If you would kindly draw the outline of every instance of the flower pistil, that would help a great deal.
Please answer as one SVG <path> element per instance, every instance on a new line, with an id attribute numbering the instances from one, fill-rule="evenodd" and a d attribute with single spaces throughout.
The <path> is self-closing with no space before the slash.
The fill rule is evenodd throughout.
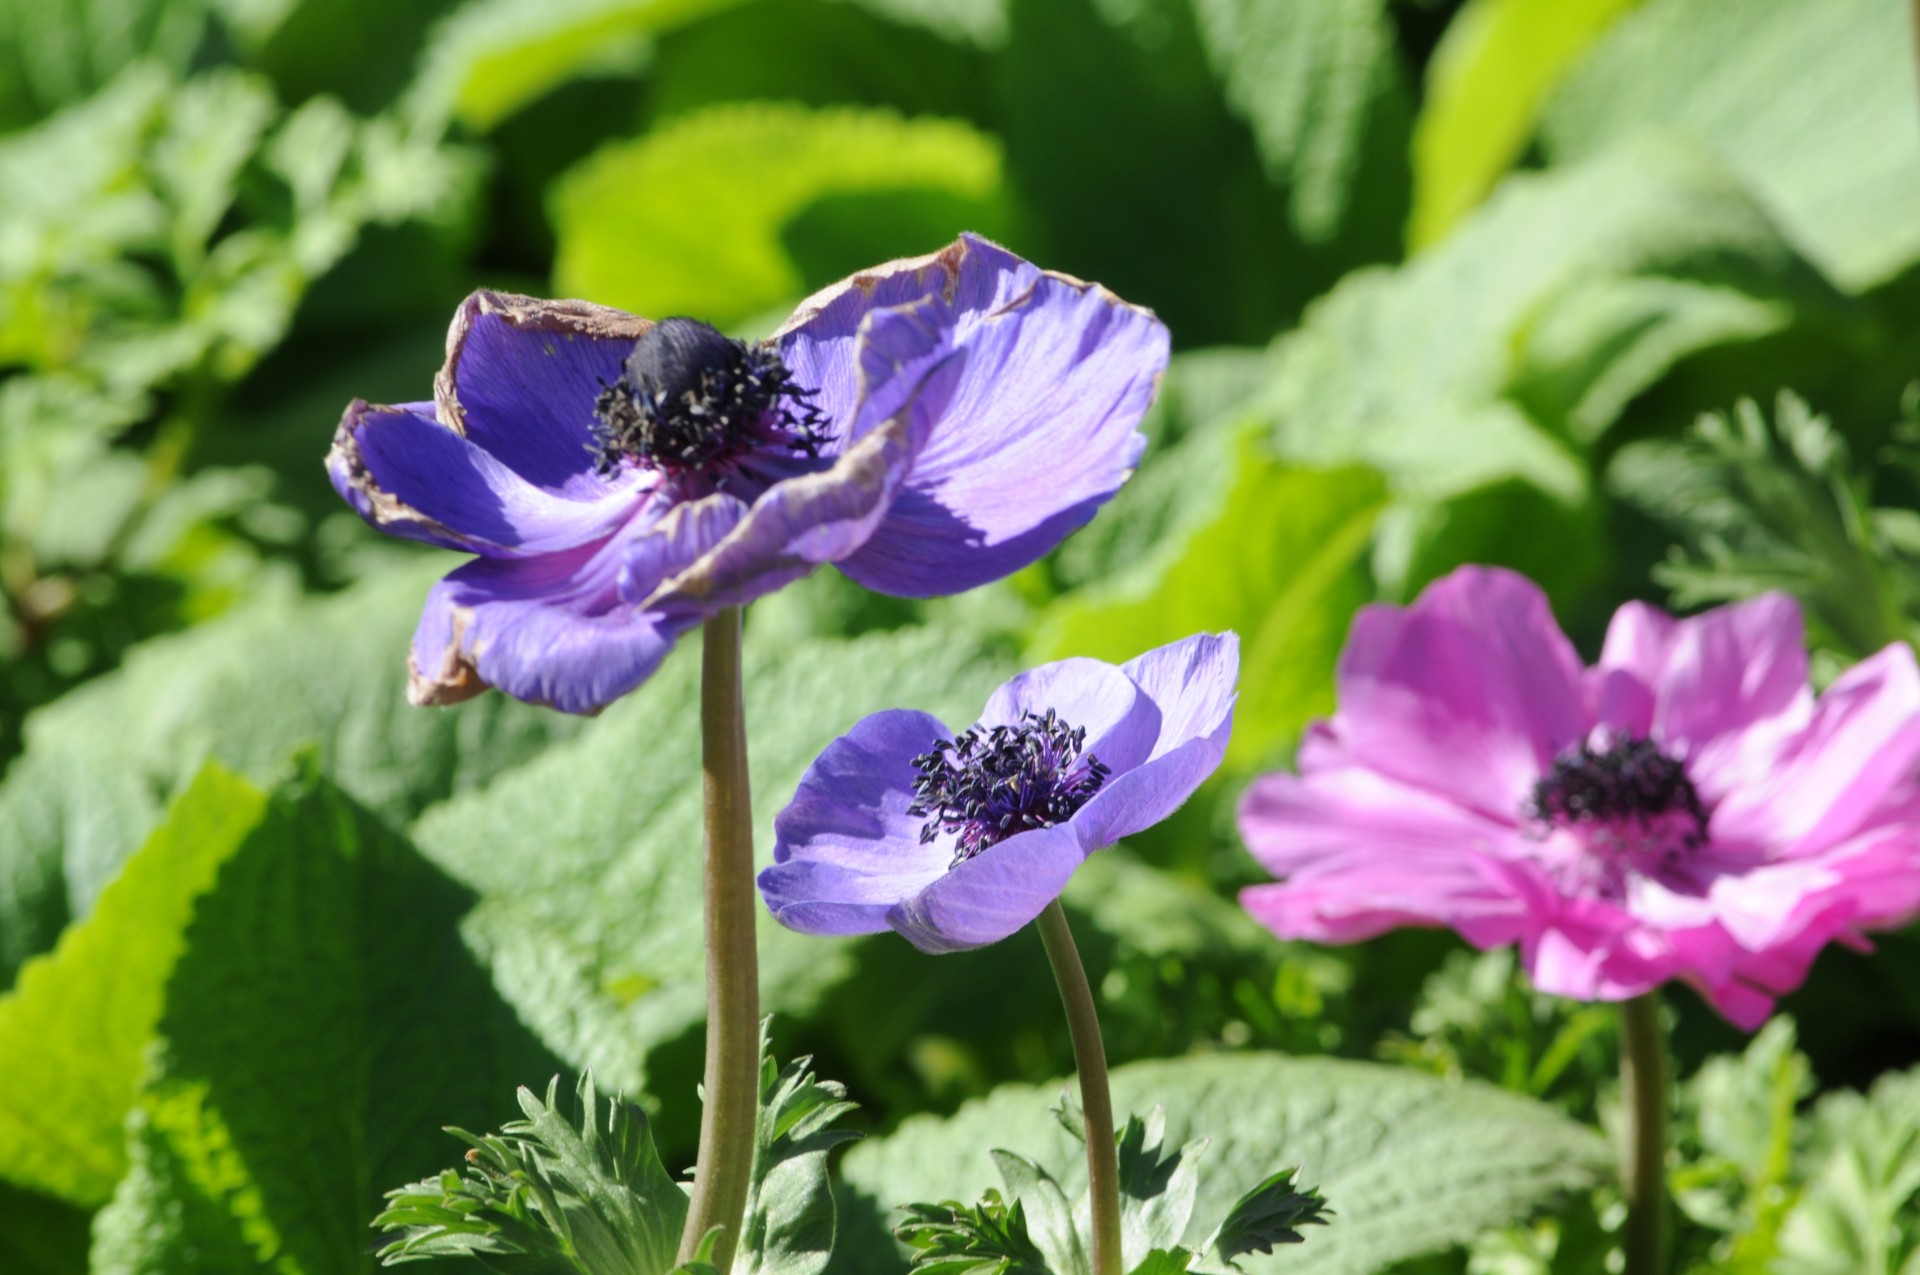
<path id="1" fill-rule="evenodd" d="M 1684 875 L 1685 860 L 1706 845 L 1709 814 L 1681 759 L 1671 756 L 1650 739 L 1625 732 L 1592 738 L 1562 752 L 1534 785 L 1523 814 L 1548 829 L 1578 831 L 1589 855 L 1599 858 L 1601 883 L 1618 890 L 1620 870 L 1631 867 L 1644 875 Z"/>
<path id="2" fill-rule="evenodd" d="M 602 389 L 594 403 L 593 452 L 600 475 L 611 475 L 628 459 L 678 479 L 700 475 L 724 486 L 726 469 L 750 452 L 770 445 L 816 460 L 829 435 L 827 418 L 809 401 L 816 390 L 797 385 L 787 366 L 773 347 L 734 340 L 699 320 L 675 317 L 656 323 L 637 339 L 615 383 Z"/>
<path id="3" fill-rule="evenodd" d="M 1065 823 L 1100 789 L 1111 770 L 1085 749 L 1086 728 L 1069 726 L 1051 707 L 1042 715 L 1027 710 L 1016 725 L 974 726 L 913 759 L 918 773 L 908 814 L 930 816 L 920 831 L 920 844 L 928 844 L 943 832 L 957 837 L 952 867 L 1019 833 Z"/>

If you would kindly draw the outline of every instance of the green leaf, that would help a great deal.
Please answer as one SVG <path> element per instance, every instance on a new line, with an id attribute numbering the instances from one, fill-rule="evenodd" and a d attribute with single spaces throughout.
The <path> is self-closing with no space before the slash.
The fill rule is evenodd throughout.
<path id="1" fill-rule="evenodd" d="M 1374 1064 L 1239 1053 L 1140 1063 L 1114 1069 L 1114 1100 L 1121 1109 L 1165 1102 L 1176 1134 L 1206 1133 L 1213 1140 L 1209 1164 L 1201 1179 L 1196 1217 L 1225 1218 L 1249 1182 L 1264 1181 L 1278 1163 L 1299 1164 L 1338 1209 L 1339 1223 L 1288 1256 L 1287 1269 L 1306 1273 L 1368 1271 L 1469 1240 L 1485 1230 L 1543 1208 L 1562 1191 L 1586 1189 L 1608 1171 L 1610 1149 L 1600 1136 L 1536 1103 L 1472 1083 L 1454 1083 Z M 843 1218 L 863 1209 L 884 1209 L 898 1199 L 976 1199 L 990 1183 L 979 1147 L 997 1145 L 1073 1172 L 1067 1188 L 1084 1181 L 1083 1156 L 1044 1111 L 1059 1087 L 1007 1087 L 966 1106 L 951 1118 L 911 1117 L 889 1136 L 865 1140 L 843 1160 Z M 836 1256 L 835 1271 L 885 1271 L 896 1259 L 851 1247 Z"/>
<path id="2" fill-rule="evenodd" d="M 1679 1207 L 1693 1222 L 1730 1235 L 1729 1269 L 1761 1270 L 1778 1255 L 1780 1226 L 1798 1196 L 1797 1145 L 1805 1140 L 1796 1120 L 1798 1108 L 1814 1089 L 1810 1063 L 1796 1048 L 1796 1032 L 1792 1019 L 1776 1014 L 1739 1055 L 1712 1056 L 1682 1087 L 1674 1124 L 1681 1162 L 1670 1175 L 1671 1190 Z"/>
<path id="3" fill-rule="evenodd" d="M 459 940 L 458 923 L 473 897 L 421 859 L 404 839 L 325 781 L 307 777 L 277 788 L 258 822 L 197 903 L 167 984 L 143 1085 L 127 1124 L 131 1167 L 96 1220 L 92 1268 L 103 1273 L 188 1269 L 207 1275 L 272 1268 L 317 1275 L 365 1271 L 368 1219 L 378 1210 L 381 1185 L 418 1178 L 445 1159 L 441 1122 L 495 1125 L 516 1082 L 553 1073 L 554 1063 L 525 1033 Z"/>
<path id="4" fill-rule="evenodd" d="M 781 236 L 787 224 L 824 196 L 938 196 L 932 226 L 913 218 L 905 227 L 875 224 L 868 263 L 893 255 L 931 251 L 960 231 L 996 221 L 1001 181 L 1000 147 L 990 138 L 959 121 L 903 118 L 887 110 L 742 103 L 716 107 L 666 122 L 638 141 L 608 144 L 562 177 L 552 190 L 550 208 L 558 243 L 554 282 L 561 294 L 587 296 L 643 314 L 696 314 L 722 325 L 738 323 L 799 299 L 808 286 Z"/>
<path id="5" fill-rule="evenodd" d="M 1387 494 L 1379 475 L 1357 466 L 1325 471 L 1277 463 L 1263 456 L 1244 429 L 1209 431 L 1178 448 L 1210 457 L 1211 480 L 1188 494 L 1198 511 L 1211 505 L 1211 517 L 1181 540 L 1170 535 L 1132 569 L 1062 597 L 1043 612 L 1029 654 L 1030 663 L 1080 654 L 1117 663 L 1197 631 L 1235 629 L 1242 639 L 1240 703 L 1227 764 L 1242 771 L 1270 761 L 1312 717 L 1332 710 L 1332 673 L 1351 613 L 1373 595 L 1362 563 Z M 1209 501 L 1209 488 L 1226 490 Z"/>
<path id="6" fill-rule="evenodd" d="M 13 1183 L 89 1208 L 106 1202 L 126 1167 L 122 1126 L 140 1084 L 144 1049 L 162 1013 L 164 988 L 185 944 L 184 932 L 198 898 L 212 886 L 217 872 L 254 830 L 266 808 L 266 794 L 216 765 L 208 765 L 176 800 L 166 820 L 103 893 L 89 918 L 65 932 L 56 950 L 25 965 L 15 989 L 0 999 L 0 1173 Z"/>
<path id="7" fill-rule="evenodd" d="M 315 743 L 322 766 L 345 790 L 389 819 L 405 822 L 429 805 L 523 762 L 549 740 L 576 732 L 580 721 L 493 695 L 444 713 L 410 707 L 405 698 L 405 652 L 432 573 L 411 566 L 330 598 L 272 601 L 133 650 L 119 671 L 80 688 L 28 720 L 26 749 L 0 785 L 0 971 L 46 948 L 73 915 L 83 913 L 159 820 L 162 804 L 211 757 L 256 780 L 275 777 L 294 748 Z"/>
<path id="8" fill-rule="evenodd" d="M 90 95 L 135 62 L 154 62 L 181 73 L 189 68 L 206 34 L 209 0 L 0 0 L 0 131 L 12 130 Z"/>
<path id="9" fill-rule="evenodd" d="M 517 1094 L 525 1119 L 504 1125 L 500 1134 L 478 1136 L 455 1130 L 470 1145 L 464 1174 L 450 1170 L 387 1194 L 388 1208 L 373 1220 L 378 1229 L 403 1232 L 377 1254 L 385 1264 L 435 1257 L 479 1256 L 488 1267 L 521 1275 L 543 1272 L 619 1275 L 667 1271 L 674 1261 L 688 1206 L 687 1196 L 659 1161 L 644 1110 L 616 1096 L 607 1101 L 604 1128 L 594 1082 L 589 1074 L 578 1083 L 579 1129 L 575 1129 L 557 1110 L 558 1077 L 550 1083 L 544 1104 L 523 1086 Z"/>
<path id="10" fill-rule="evenodd" d="M 1675 132 L 1700 144 L 1749 184 L 1781 226 L 1836 281 L 1852 292 L 1883 282 L 1920 257 L 1920 229 L 1910 212 L 1920 201 L 1920 114 L 1914 111 L 1914 50 L 1908 5 L 1894 0 L 1653 0 L 1615 26 L 1550 105 L 1542 139 L 1556 163 L 1587 158 L 1638 132 Z"/>
<path id="11" fill-rule="evenodd" d="M 830 1126 L 855 1108 L 840 1083 L 815 1079 L 807 1057 L 780 1067 L 766 1053 L 763 1033 L 760 1100 L 752 1176 L 741 1240 L 733 1268 L 743 1275 L 816 1275 L 825 1269 L 834 1244 L 835 1211 L 826 1159 L 831 1149 L 860 1135 Z"/>
<path id="12" fill-rule="evenodd" d="M 1815 1146 L 1809 1158 L 1804 1195 L 1785 1220 L 1779 1233 L 1780 1253 L 1768 1269 L 1784 1275 L 1909 1275 L 1920 1263 L 1920 1117 L 1920 1072 L 1884 1075 L 1867 1094 L 1834 1092 L 1819 1100 L 1813 1115 Z"/>
<path id="13" fill-rule="evenodd" d="M 1074 1204 L 1051 1174 L 1033 1159 L 995 1148 L 989 1153 L 1010 1198 L 1019 1201 L 1028 1219 L 1028 1230 L 1051 1275 L 1091 1275 L 1090 1236 L 1083 1235 Z"/>
<path id="14" fill-rule="evenodd" d="M 1206 1249 L 1217 1254 L 1228 1266 L 1236 1266 L 1235 1259 L 1250 1253 L 1270 1253 L 1274 1245 L 1300 1243 L 1306 1238 L 1296 1229 L 1303 1225 L 1327 1223 L 1326 1202 L 1316 1190 L 1299 1191 L 1294 1184 L 1297 1170 L 1285 1170 L 1272 1175 L 1237 1200 Z"/>
<path id="15" fill-rule="evenodd" d="M 1394 271 L 1357 272 L 1314 306 L 1300 330 L 1281 339 L 1276 376 L 1257 407 L 1272 422 L 1277 453 L 1298 465 L 1371 464 L 1387 476 L 1396 494 L 1415 503 L 1437 502 L 1505 479 L 1522 479 L 1569 505 L 1587 498 L 1587 474 L 1567 444 L 1591 442 L 1608 428 L 1628 402 L 1682 358 L 1708 348 L 1751 341 L 1804 317 L 1829 316 L 1839 301 L 1739 187 L 1691 150 L 1652 146 L 1615 151 L 1591 163 L 1512 181 L 1447 240 Z"/>
<path id="16" fill-rule="evenodd" d="M 1252 127 L 1269 177 L 1289 189 L 1291 218 L 1298 235 L 1310 242 L 1324 241 L 1334 234 L 1364 187 L 1360 181 L 1370 130 L 1385 130 L 1404 138 L 1409 110 L 1395 52 L 1394 28 L 1382 0 L 1300 0 L 1282 5 L 1253 0 L 1197 0 L 1194 16 L 1228 104 Z"/>
<path id="17" fill-rule="evenodd" d="M 424 852 L 483 896 L 465 931 L 527 1023 L 567 1060 L 628 1091 L 672 1089 L 647 1082 L 653 1052 L 671 1041 L 692 1041 L 706 1006 L 701 920 L 698 651 L 681 650 L 638 692 L 615 705 L 577 736 L 423 816 L 413 831 Z M 749 617 L 743 676 L 760 863 L 771 862 L 770 822 L 826 742 L 867 713 L 900 706 L 922 707 L 951 722 L 972 721 L 989 691 L 1011 671 L 1009 659 L 958 625 L 877 633 L 856 639 L 797 643 L 759 638 Z M 774 1013 L 807 1013 L 849 972 L 849 946 L 762 924 L 759 928 L 763 1004 Z M 685 1117 L 670 1106 L 660 1121 Z"/>
<path id="18" fill-rule="evenodd" d="M 1897 640 L 1920 638 L 1920 540 L 1913 537 L 1911 510 L 1873 507 L 1867 471 L 1851 461 L 1845 439 L 1795 395 L 1781 393 L 1771 423 L 1754 402 L 1742 401 L 1732 413 L 1704 416 L 1684 441 L 1638 443 L 1622 449 L 1608 472 L 1609 487 L 1678 534 L 1680 543 L 1655 574 L 1682 609 L 1749 597 L 1771 588 L 1791 592 L 1805 603 L 1815 642 L 1856 660 Z"/>
<path id="19" fill-rule="evenodd" d="M 1171 1152 L 1165 1150 L 1165 1110 L 1157 1105 L 1145 1118 L 1130 1114 L 1116 1135 L 1124 1251 L 1131 1252 L 1174 1248 L 1184 1236 L 1194 1208 L 1198 1183 L 1198 1163 L 1209 1144 L 1203 1137 Z"/>
<path id="20" fill-rule="evenodd" d="M 989 1187 L 979 1205 L 965 1205 L 951 1201 L 941 1205 L 919 1204 L 904 1206 L 904 1219 L 893 1232 L 912 1252 L 912 1275 L 1052 1275 L 1050 1266 L 1029 1235 L 1021 1200 L 1004 1201 L 999 1192 Z"/>
<path id="21" fill-rule="evenodd" d="M 1582 56 L 1618 18 L 1643 0 L 1470 0 L 1454 14 L 1425 71 L 1426 97 L 1413 134 L 1414 206 L 1408 233 L 1410 246 L 1417 251 L 1439 241 L 1478 204 L 1523 153 L 1546 101 Z"/>
<path id="22" fill-rule="evenodd" d="M 543 94 L 579 75 L 633 74 L 651 55 L 651 38 L 740 0 L 468 0 L 433 30 L 422 55 L 419 76 L 407 95 L 406 108 L 418 127 L 435 136 L 453 119 L 478 132 L 486 132 Z"/>

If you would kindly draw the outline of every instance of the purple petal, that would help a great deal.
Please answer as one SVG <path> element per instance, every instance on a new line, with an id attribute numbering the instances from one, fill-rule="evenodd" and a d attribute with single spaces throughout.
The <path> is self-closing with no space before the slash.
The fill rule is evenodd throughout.
<path id="1" fill-rule="evenodd" d="M 1237 634 L 1197 635 L 1147 653 L 1123 666 L 1123 672 L 1158 709 L 1159 733 L 1145 759 L 1133 769 L 1117 770 L 1096 796 L 1075 815 L 1072 822 L 1088 851 L 1105 847 L 1157 824 L 1172 814 L 1220 766 L 1230 737 L 1238 666 Z"/>
<path id="2" fill-rule="evenodd" d="M 1555 622 L 1543 592 L 1525 578 L 1498 568 L 1465 567 L 1432 584 L 1410 608 L 1367 607 L 1356 618 L 1337 673 L 1340 709 L 1332 724 L 1344 748 L 1363 764 L 1434 793 L 1446 795 L 1496 819 L 1513 820 L 1556 753 L 1587 735 L 1581 662 Z"/>
<path id="3" fill-rule="evenodd" d="M 594 472 L 593 404 L 601 389 L 617 380 L 634 342 L 652 323 L 618 310 L 579 301 L 542 299 L 478 290 L 462 303 L 449 330 L 446 362 L 435 383 L 438 417 L 532 484 L 585 501 L 601 493 L 607 482 Z"/>
<path id="4" fill-rule="evenodd" d="M 951 847 L 921 844 L 919 834 L 926 817 L 907 814 L 916 772 L 912 759 L 952 733 L 935 717 L 915 710 L 893 710 L 868 716 L 828 746 L 803 777 L 794 798 L 775 820 L 774 865 L 758 877 L 763 898 L 778 922 L 805 933 L 842 935 L 878 932 L 888 928 L 888 911 L 946 873 Z"/>
<path id="5" fill-rule="evenodd" d="M 371 524 L 386 533 L 489 556 L 518 557 L 572 548 L 603 540 L 632 515 L 643 496 L 630 483 L 590 501 L 570 500 L 529 483 L 490 454 L 426 415 L 430 403 L 383 409 L 357 399 L 347 408 L 326 462 L 335 490 Z"/>
<path id="6" fill-rule="evenodd" d="M 858 273 L 805 299 L 773 338 L 796 383 L 814 390 L 811 402 L 833 421 L 837 439 L 844 440 L 863 396 L 863 383 L 852 371 L 860 365 L 857 342 L 868 315 L 891 308 L 916 305 L 930 299 L 950 300 L 963 262 L 969 251 L 969 236 L 936 253 L 891 261 Z"/>
<path id="7" fill-rule="evenodd" d="M 705 615 L 694 608 L 642 608 L 623 601 L 622 578 L 635 588 L 685 569 L 738 522 L 744 508 L 732 497 L 719 496 L 675 507 L 652 525 L 634 524 L 599 545 L 526 559 L 479 559 L 452 572 L 432 589 L 413 642 L 409 696 L 417 704 L 457 703 L 490 685 L 523 700 L 577 713 L 593 712 L 640 684 L 658 667 L 679 635 L 697 625 Z"/>
<path id="8" fill-rule="evenodd" d="M 940 953 L 971 949 L 1004 939 L 1035 919 L 1061 892 L 1086 855 L 1069 825 L 1024 832 L 997 844 L 948 871 L 890 910 L 886 921 L 924 952 Z"/>
<path id="9" fill-rule="evenodd" d="M 652 604 L 690 603 L 709 608 L 743 604 L 846 554 L 873 534 L 931 427 L 945 405 L 962 363 L 947 345 L 947 326 L 933 304 L 876 312 L 862 333 L 859 348 L 861 380 L 869 387 L 844 449 L 830 468 L 781 481 L 763 492 L 734 531 L 692 570 L 674 580 Z"/>
<path id="10" fill-rule="evenodd" d="M 998 688 L 990 697 L 978 723 L 985 726 L 1013 725 L 1029 712 L 1043 716 L 1051 709 L 1069 726 L 1086 730 L 1084 751 L 1117 772 L 1137 766 L 1147 758 L 1160 732 L 1159 708 L 1118 668 L 1094 659 L 1075 657 L 1026 670 Z"/>
<path id="11" fill-rule="evenodd" d="M 1041 270 L 985 240 L 969 236 L 935 259 L 905 263 L 867 288 L 852 280 L 788 331 L 783 339 L 795 362 L 827 362 L 827 348 L 846 339 L 846 324 L 857 310 L 910 287 L 940 283 L 954 313 L 954 342 L 968 357 L 953 397 L 877 535 L 839 565 L 853 580 L 880 591 L 913 597 L 955 593 L 1004 576 L 1038 559 L 1088 520 L 1130 475 L 1145 443 L 1137 429 L 1167 361 L 1167 331 L 1149 312 L 1126 304 L 1102 288 Z"/>

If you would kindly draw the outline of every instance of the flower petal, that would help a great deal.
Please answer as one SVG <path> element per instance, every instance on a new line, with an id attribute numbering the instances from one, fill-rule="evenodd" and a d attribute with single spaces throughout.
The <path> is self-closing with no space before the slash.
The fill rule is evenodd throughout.
<path id="1" fill-rule="evenodd" d="M 842 935 L 878 932 L 888 928 L 888 911 L 946 873 L 951 849 L 919 842 L 924 816 L 907 814 L 916 772 L 912 760 L 951 732 L 939 719 L 920 711 L 894 710 L 870 715 L 829 745 L 804 775 L 794 798 L 775 820 L 774 865 L 760 874 L 759 885 L 768 908 L 780 923 L 803 933 Z"/>
<path id="2" fill-rule="evenodd" d="M 1865 822 L 1897 784 L 1911 783 L 1920 753 L 1920 671 L 1910 647 L 1896 643 L 1848 670 L 1821 695 L 1806 726 L 1764 775 L 1728 794 L 1713 811 L 1710 829 L 1714 840 L 1776 845 L 1792 856 L 1804 856 L 1846 838 Z"/>
<path id="3" fill-rule="evenodd" d="M 594 402 L 602 388 L 617 380 L 635 341 L 652 323 L 625 312 L 580 301 L 542 299 L 479 290 L 468 297 L 456 313 L 448 335 L 446 361 L 435 382 L 435 398 L 439 419 L 533 484 L 578 499 L 593 499 L 607 484 L 594 470 Z"/>
<path id="4" fill-rule="evenodd" d="M 643 496 L 629 485 L 587 501 L 571 500 L 530 484 L 496 458 L 425 414 L 431 404 L 376 407 L 355 399 L 342 419 L 326 462 L 335 489 L 368 523 L 390 534 L 494 557 L 518 557 L 570 548 L 603 540 L 632 515 Z"/>
<path id="5" fill-rule="evenodd" d="M 1171 815 L 1219 766 L 1230 738 L 1238 664 L 1237 634 L 1197 635 L 1143 654 L 1121 668 L 1157 710 L 1159 733 L 1141 764 L 1118 771 L 1072 820 L 1087 850 L 1102 848 L 1150 827 Z"/>
<path id="6" fill-rule="evenodd" d="M 866 389 L 846 447 L 828 469 L 780 481 L 762 493 L 730 535 L 688 570 L 667 582 L 649 605 L 691 605 L 707 609 L 744 604 L 847 554 L 875 531 L 956 382 L 962 360 L 949 348 L 947 326 L 933 301 L 874 314 L 859 343 L 860 375 Z"/>
<path id="7" fill-rule="evenodd" d="M 1059 895 L 1086 855 L 1069 824 L 1022 833 L 999 843 L 951 869 L 890 910 L 886 921 L 923 952 L 940 953 L 977 948 L 1009 936 L 1036 918 Z"/>
<path id="8" fill-rule="evenodd" d="M 1651 691 L 1654 711 L 1643 730 L 1675 754 L 1687 757 L 1690 775 L 1711 802 L 1728 789 L 1764 777 L 1786 737 L 1804 724 L 1812 708 L 1799 604 L 1782 594 L 1770 594 L 1748 601 L 1715 608 L 1696 616 L 1674 621 L 1633 603 L 1617 612 L 1596 675 L 1634 681 Z"/>
<path id="9" fill-rule="evenodd" d="M 987 727 L 1018 724 L 1027 712 L 1042 716 L 1051 710 L 1070 727 L 1086 730 L 1084 753 L 1089 753 L 1116 773 L 1133 768 L 1146 759 L 1160 730 L 1159 711 L 1130 678 L 1114 666 L 1090 658 L 1074 657 L 1023 671 L 992 693 L 978 722 Z"/>
<path id="10" fill-rule="evenodd" d="M 1527 927 L 1526 911 L 1498 857 L 1513 832 L 1445 799 L 1357 766 L 1304 779 L 1284 774 L 1264 776 L 1252 783 L 1237 814 L 1241 835 L 1260 864 L 1284 880 L 1277 884 L 1251 887 L 1240 896 L 1247 910 L 1282 937 L 1341 943 L 1369 938 L 1403 925 L 1452 926 L 1482 948 L 1516 940 Z"/>
<path id="11" fill-rule="evenodd" d="M 1581 664 L 1554 620 L 1544 594 L 1524 577 L 1496 568 L 1465 567 L 1433 583 L 1410 608 L 1368 606 L 1356 617 L 1338 669 L 1339 706 L 1332 729 L 1355 761 L 1426 790 L 1453 798 L 1492 818 L 1513 821 L 1555 753 L 1587 735 Z"/>
<path id="12" fill-rule="evenodd" d="M 883 524 L 884 531 L 839 564 L 847 575 L 871 589 L 906 596 L 949 595 L 1004 576 L 1038 559 L 1085 522 L 1129 478 L 1145 444 L 1137 428 L 1167 363 L 1168 335 L 1156 317 L 1096 286 L 1041 270 L 985 240 L 969 236 L 936 260 L 954 313 L 954 343 L 968 354 L 955 394 Z M 845 292 L 790 336 L 795 345 L 815 339 L 850 294 Z M 885 279 L 923 278 L 929 266 L 916 265 Z"/>
<path id="13" fill-rule="evenodd" d="M 650 677 L 680 634 L 700 623 L 703 613 L 685 607 L 641 608 L 622 600 L 621 580 L 638 575 L 658 578 L 684 569 L 736 525 L 745 508 L 733 497 L 719 496 L 675 507 L 652 525 L 634 524 L 598 545 L 524 559 L 479 559 L 453 571 L 432 589 L 412 645 L 409 697 L 417 704 L 457 703 L 490 685 L 520 699 L 578 713 L 595 712 Z"/>

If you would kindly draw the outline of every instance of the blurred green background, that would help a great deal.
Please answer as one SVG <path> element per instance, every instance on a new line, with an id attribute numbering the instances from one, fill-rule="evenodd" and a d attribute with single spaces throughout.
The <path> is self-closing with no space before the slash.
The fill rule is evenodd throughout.
<path id="1" fill-rule="evenodd" d="M 972 229 L 1159 311 L 1176 344 L 1139 475 L 1090 527 L 1013 581 L 924 605 L 866 595 L 830 572 L 756 605 L 748 617 L 750 726 L 762 832 L 819 746 L 867 710 L 912 703 L 961 723 L 1013 667 L 1071 653 L 1120 659 L 1202 628 L 1239 630 L 1247 664 L 1226 770 L 1170 824 L 1090 865 L 1067 896 L 1098 975 L 1116 1061 L 1281 1049 L 1484 1079 L 1593 1122 L 1609 1109 L 1611 1016 L 1529 994 L 1508 961 L 1423 933 L 1333 952 L 1274 942 L 1230 901 L 1258 873 L 1231 832 L 1236 793 L 1332 704 L 1332 668 L 1353 611 L 1476 560 L 1532 574 L 1589 655 L 1615 605 L 1634 597 L 1682 608 L 1782 587 L 1806 602 L 1820 675 L 1915 632 L 1919 619 L 1920 95 L 1902 0 L 26 0 L 0 0 L 0 986 L 0 1270 L 366 1270 L 377 1193 L 453 1158 L 438 1125 L 497 1123 L 517 1085 L 583 1066 L 653 1105 L 670 1162 L 691 1158 L 701 1013 L 692 656 L 593 722 L 488 698 L 440 712 L 404 704 L 404 651 L 427 583 L 453 559 L 379 537 L 337 502 L 320 463 L 346 401 L 426 398 L 453 306 L 474 286 L 571 296 L 763 333 L 814 287 Z M 1902 1071 L 1920 1058 L 1920 943 L 1901 933 L 1872 954 L 1830 953 L 1782 1022 L 1752 1048 L 1682 990 L 1670 996 L 1685 1077 L 1682 1259 L 1704 1270 L 1913 1270 L 1920 1108 Z M 1032 936 L 964 957 L 923 958 L 892 938 L 823 945 L 768 928 L 761 941 L 776 1043 L 850 1084 L 872 1131 L 1070 1066 Z M 1599 1271 L 1612 1196 L 1538 1173 L 1502 1213 L 1302 1247 L 1287 1270 Z M 845 1217 L 884 1270 L 883 1210 Z M 1496 1232 L 1555 1197 L 1545 1220 Z"/>

